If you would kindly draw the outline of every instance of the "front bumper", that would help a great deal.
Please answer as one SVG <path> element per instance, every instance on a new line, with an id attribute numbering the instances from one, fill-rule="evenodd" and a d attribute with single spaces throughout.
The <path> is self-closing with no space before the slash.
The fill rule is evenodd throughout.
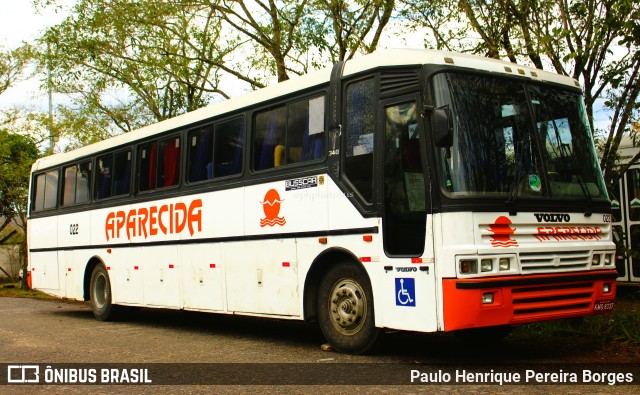
<path id="1" fill-rule="evenodd" d="M 575 317 L 608 312 L 614 307 L 617 272 L 613 270 L 553 274 L 463 279 L 443 279 L 444 326 L 445 331 L 501 325 L 514 325 L 538 321 Z M 492 293 L 492 303 L 483 303 L 483 297 Z M 607 285 L 609 292 L 604 292 Z"/>

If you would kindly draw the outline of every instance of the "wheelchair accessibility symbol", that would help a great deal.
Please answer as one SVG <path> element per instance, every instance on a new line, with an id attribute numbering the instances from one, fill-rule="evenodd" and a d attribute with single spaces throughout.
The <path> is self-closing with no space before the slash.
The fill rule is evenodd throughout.
<path id="1" fill-rule="evenodd" d="M 396 304 L 398 306 L 416 306 L 415 293 L 415 278 L 395 278 Z"/>

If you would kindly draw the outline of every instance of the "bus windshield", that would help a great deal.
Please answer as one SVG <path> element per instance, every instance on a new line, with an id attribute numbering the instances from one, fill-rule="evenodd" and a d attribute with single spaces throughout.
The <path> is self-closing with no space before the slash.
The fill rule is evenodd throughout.
<path id="1" fill-rule="evenodd" d="M 443 189 L 449 197 L 566 198 L 585 200 L 606 199 L 607 195 L 598 163 L 581 95 L 571 91 L 545 85 L 529 85 L 520 81 L 487 76 L 452 73 L 441 73 L 433 77 L 433 86 L 435 107 L 449 107 L 453 116 L 453 146 L 439 149 L 439 171 Z"/>

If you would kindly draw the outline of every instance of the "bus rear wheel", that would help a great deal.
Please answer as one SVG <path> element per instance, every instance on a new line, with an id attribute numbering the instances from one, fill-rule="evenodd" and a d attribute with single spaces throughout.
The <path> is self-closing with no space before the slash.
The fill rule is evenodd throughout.
<path id="1" fill-rule="evenodd" d="M 372 292 L 370 282 L 365 272 L 355 264 L 341 263 L 332 268 L 322 279 L 318 292 L 318 316 L 320 328 L 328 342 L 338 351 L 351 354 L 362 354 L 369 350 L 376 340 L 380 331 L 375 327 Z"/>
<path id="2" fill-rule="evenodd" d="M 114 319 L 116 312 L 116 307 L 112 303 L 110 279 L 107 270 L 102 264 L 98 264 L 93 270 L 90 283 L 90 300 L 93 313 L 96 319 L 102 321 L 106 321 Z"/>

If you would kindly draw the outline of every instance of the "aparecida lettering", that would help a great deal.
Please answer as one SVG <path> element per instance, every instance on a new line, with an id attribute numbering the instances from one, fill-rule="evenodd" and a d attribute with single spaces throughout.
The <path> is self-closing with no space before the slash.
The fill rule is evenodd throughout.
<path id="1" fill-rule="evenodd" d="M 167 235 L 181 233 L 186 227 L 192 237 L 196 231 L 202 232 L 202 199 L 195 199 L 189 203 L 189 206 L 182 202 L 157 206 L 143 207 L 126 211 L 115 211 L 108 214 L 105 221 L 105 233 L 107 241 L 111 239 L 117 239 L 125 236 L 129 240 L 133 237 L 145 237 L 154 236 L 160 233 Z"/>

